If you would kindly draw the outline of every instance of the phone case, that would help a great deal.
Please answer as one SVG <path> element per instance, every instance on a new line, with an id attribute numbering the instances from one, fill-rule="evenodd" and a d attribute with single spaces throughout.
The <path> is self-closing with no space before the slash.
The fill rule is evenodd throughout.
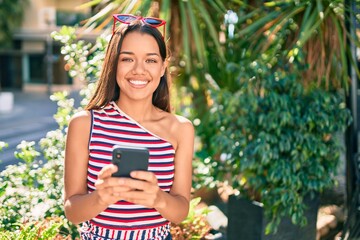
<path id="1" fill-rule="evenodd" d="M 112 174 L 113 177 L 130 177 L 130 172 L 135 170 L 139 170 L 148 171 L 149 150 L 145 148 L 136 147 L 120 146 L 114 146 L 112 153 L 112 163 L 118 167 L 118 171 Z"/>

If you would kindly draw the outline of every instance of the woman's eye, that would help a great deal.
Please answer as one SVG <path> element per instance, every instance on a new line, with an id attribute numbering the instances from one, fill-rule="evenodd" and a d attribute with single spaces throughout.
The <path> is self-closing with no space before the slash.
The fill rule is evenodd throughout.
<path id="1" fill-rule="evenodd" d="M 157 60 L 153 59 L 149 59 L 145 61 L 148 63 L 157 63 Z"/>
<path id="2" fill-rule="evenodd" d="M 126 62 L 131 62 L 133 60 L 130 58 L 122 58 L 121 61 Z"/>

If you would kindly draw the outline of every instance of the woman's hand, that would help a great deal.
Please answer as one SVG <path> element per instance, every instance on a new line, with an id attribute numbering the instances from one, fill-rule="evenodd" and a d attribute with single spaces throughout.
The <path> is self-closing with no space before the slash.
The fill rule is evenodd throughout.
<path id="1" fill-rule="evenodd" d="M 150 208 L 154 208 L 160 205 L 159 201 L 159 194 L 160 190 L 157 179 L 154 173 L 145 171 L 135 171 L 131 172 L 131 178 L 126 178 L 112 177 L 111 174 L 117 171 L 117 165 L 110 164 L 106 166 L 99 172 L 98 179 L 95 184 L 99 197 L 100 204 L 109 205 L 115 203 L 120 200 L 124 200 L 136 204 L 142 205 Z"/>
<path id="2" fill-rule="evenodd" d="M 162 192 L 158 185 L 157 179 L 154 173 L 146 171 L 134 171 L 130 174 L 132 178 L 118 178 L 118 183 L 123 187 L 128 187 L 130 191 L 122 191 L 117 192 L 118 196 L 122 199 L 132 203 L 141 205 L 145 206 L 149 208 L 155 208 L 160 206 L 161 204 L 160 196 Z"/>
<path id="3" fill-rule="evenodd" d="M 121 192 L 126 192 L 131 190 L 129 186 L 123 185 L 121 181 L 119 183 L 119 178 L 110 176 L 117 171 L 117 166 L 113 165 L 114 164 L 110 164 L 104 167 L 103 167 L 99 173 L 97 181 L 95 182 L 95 186 L 98 193 L 99 197 L 100 204 L 105 205 L 109 205 L 115 203 L 120 200 L 121 200 L 121 198 L 119 198 Z"/>

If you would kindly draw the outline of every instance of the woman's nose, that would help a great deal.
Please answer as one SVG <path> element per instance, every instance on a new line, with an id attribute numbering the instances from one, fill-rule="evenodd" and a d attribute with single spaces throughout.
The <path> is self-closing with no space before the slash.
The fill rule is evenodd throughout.
<path id="1" fill-rule="evenodd" d="M 145 67 L 143 63 L 141 62 L 136 62 L 135 66 L 134 64 L 134 70 L 133 68 L 134 73 L 139 74 L 143 74 L 145 71 Z"/>

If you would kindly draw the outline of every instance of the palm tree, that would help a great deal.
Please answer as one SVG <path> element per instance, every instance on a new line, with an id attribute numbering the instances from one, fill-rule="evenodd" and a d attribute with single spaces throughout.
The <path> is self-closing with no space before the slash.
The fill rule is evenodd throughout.
<path id="1" fill-rule="evenodd" d="M 276 58 L 280 51 L 286 51 L 287 59 L 290 61 L 298 60 L 306 64 L 308 68 L 303 77 L 303 83 L 307 86 L 318 86 L 327 89 L 334 89 L 343 88 L 348 89 L 349 85 L 349 80 L 347 70 L 348 65 L 346 56 L 349 52 L 349 47 L 346 43 L 346 36 L 349 34 L 346 30 L 344 18 L 344 7 L 343 0 L 292 0 L 284 1 L 275 0 L 271 1 L 257 1 L 252 5 L 248 5 L 246 10 L 247 14 L 239 20 L 239 25 L 243 26 L 242 30 L 238 33 L 240 38 L 253 43 L 248 47 L 256 54 L 262 53 L 268 49 L 273 49 L 272 54 L 267 58 Z M 305 50 L 305 54 L 301 56 L 299 49 Z M 357 39 L 352 39 L 355 43 L 359 43 Z"/>
<path id="2" fill-rule="evenodd" d="M 166 29 L 171 51 L 174 60 L 173 69 L 177 66 L 176 73 L 181 69 L 185 70 L 185 73 L 190 75 L 194 71 L 199 71 L 206 72 L 210 66 L 206 56 L 209 47 L 213 47 L 219 55 L 219 60 L 224 61 L 224 55 L 223 50 L 219 41 L 219 35 L 220 27 L 219 20 L 222 19 L 226 12 L 225 1 L 218 0 L 212 1 L 200 1 L 196 0 L 182 1 L 161 0 L 157 1 L 148 0 L 140 1 L 136 0 L 128 1 L 111 0 L 104 3 L 98 0 L 93 0 L 81 6 L 86 7 L 92 6 L 96 14 L 86 22 L 86 26 L 97 29 L 101 29 L 112 22 L 111 15 L 115 13 L 139 13 L 144 16 L 149 16 L 158 17 L 167 20 Z"/>

